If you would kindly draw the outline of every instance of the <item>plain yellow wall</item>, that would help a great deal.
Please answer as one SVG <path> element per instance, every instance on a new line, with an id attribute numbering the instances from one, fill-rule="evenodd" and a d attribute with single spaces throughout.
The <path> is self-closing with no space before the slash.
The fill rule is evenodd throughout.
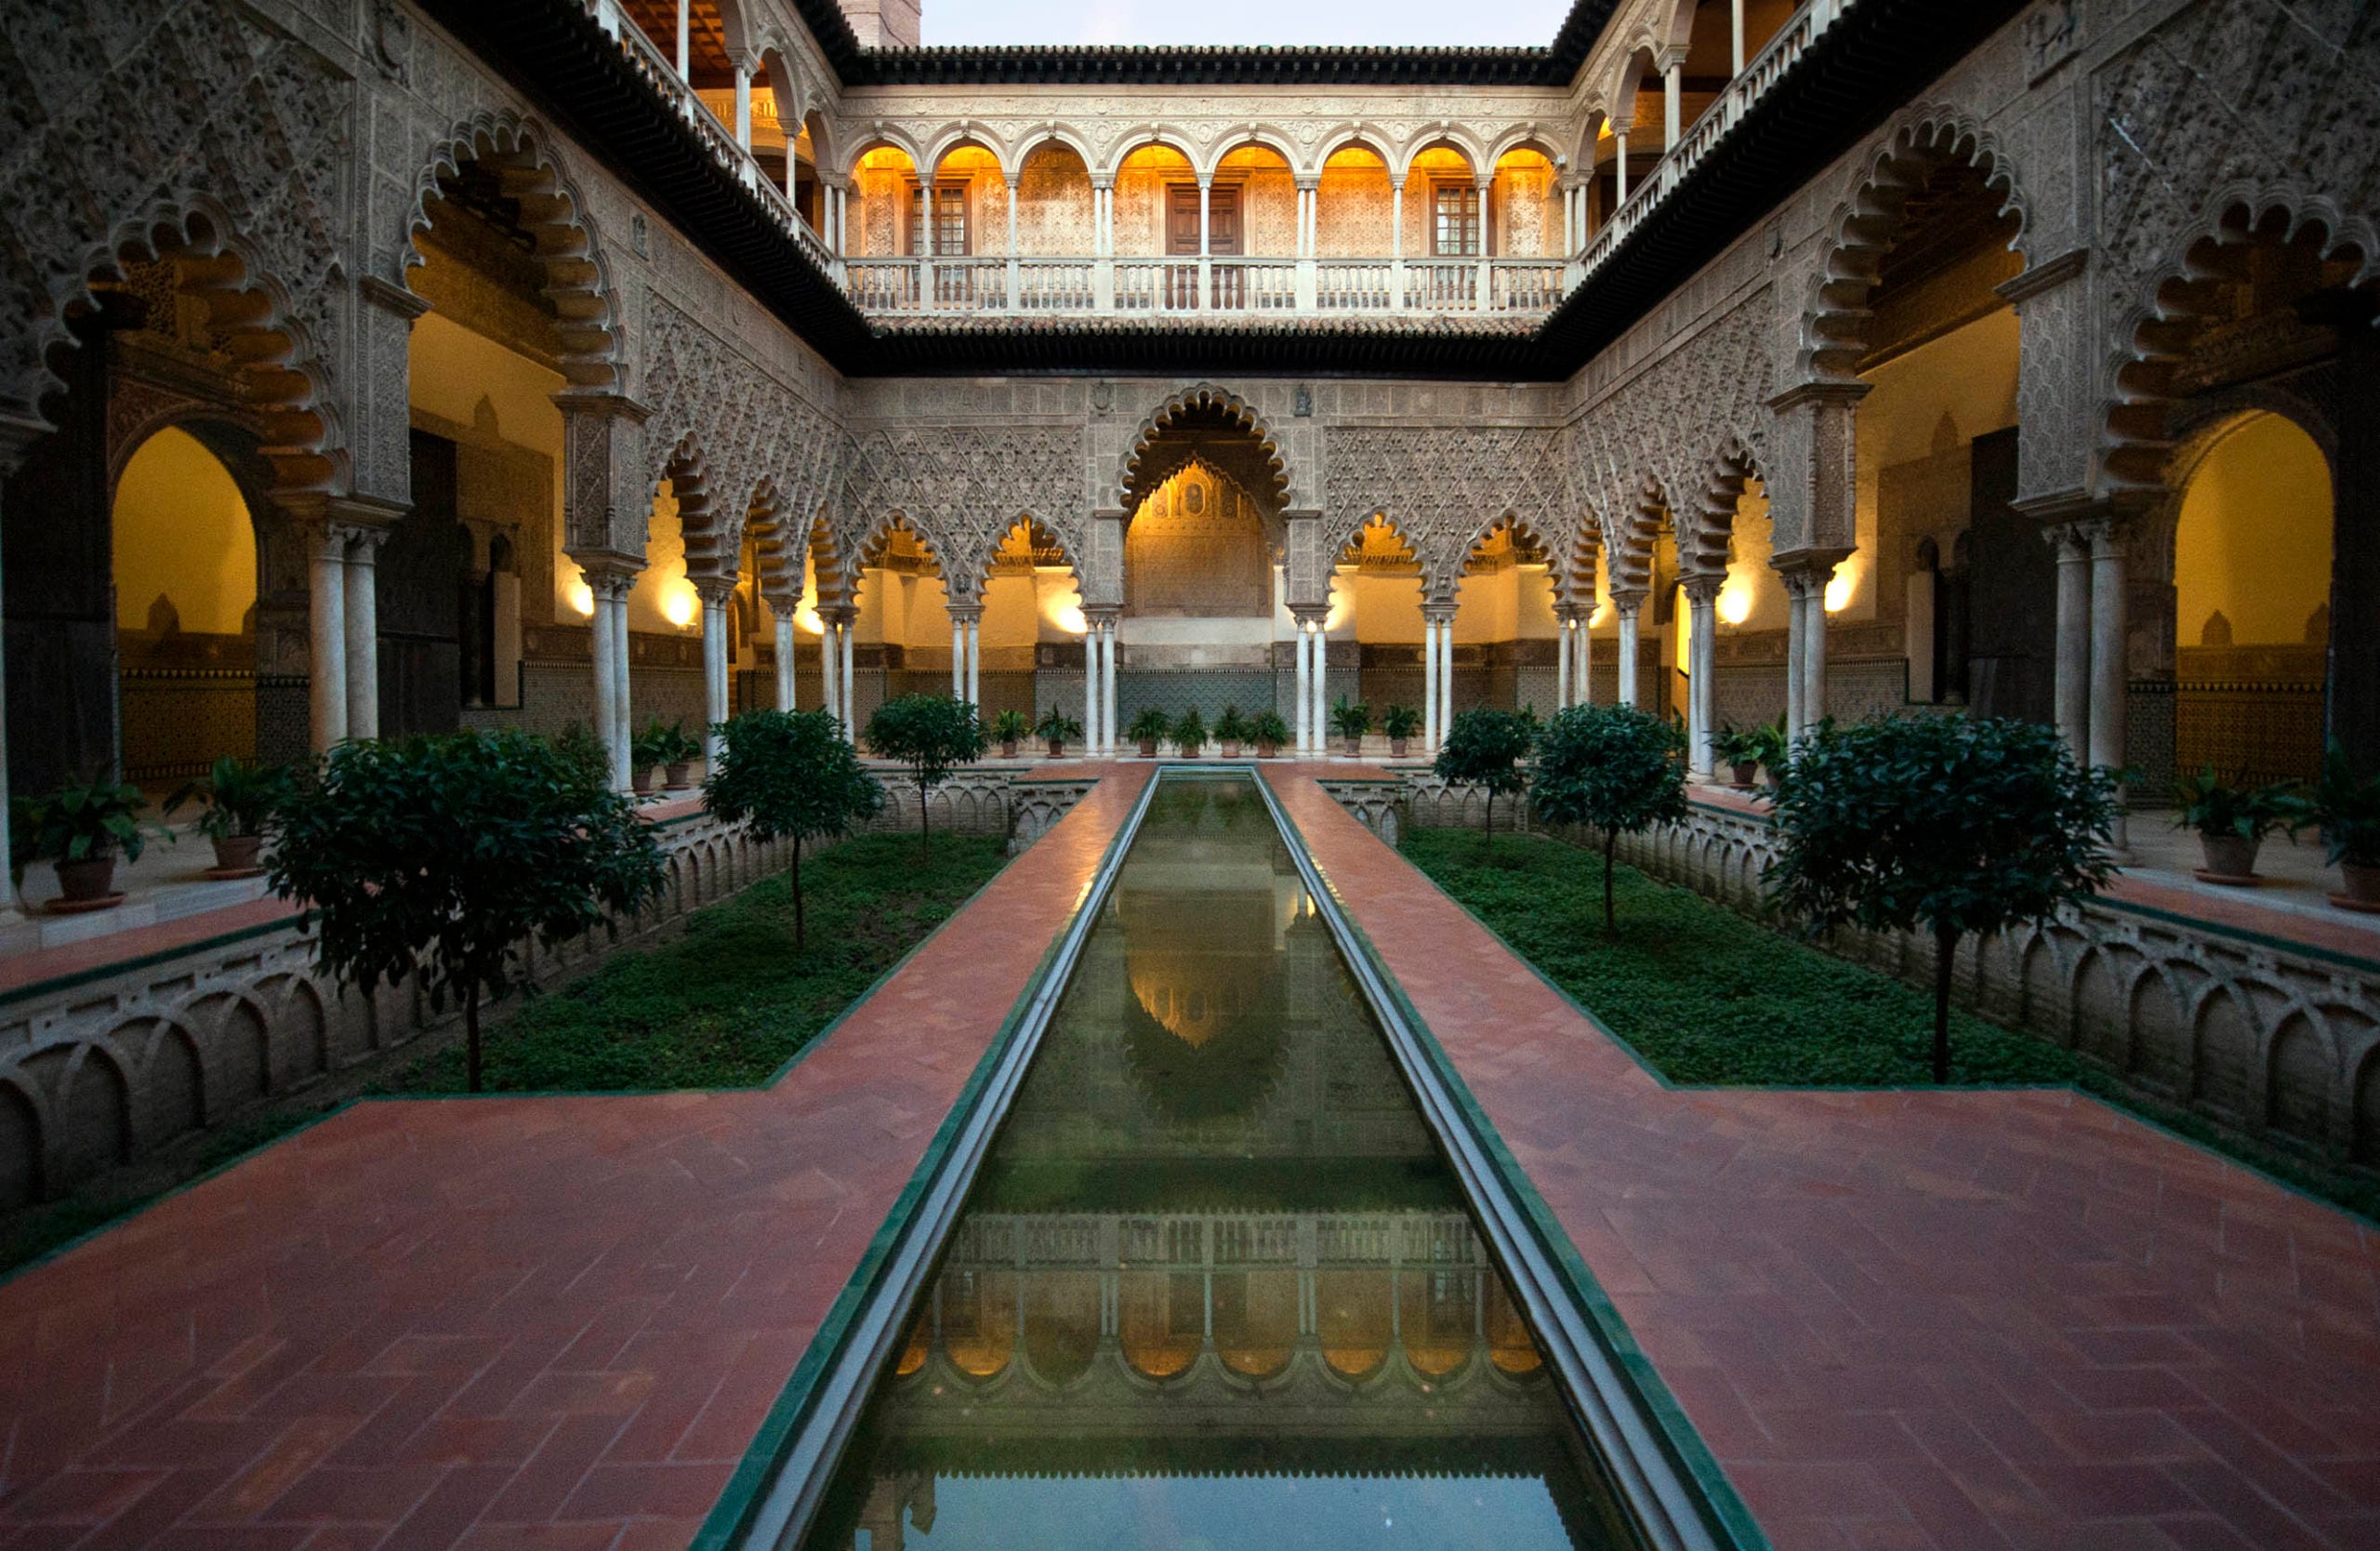
<path id="1" fill-rule="evenodd" d="M 171 599 L 184 632 L 238 635 L 257 595 L 256 537 L 248 510 L 229 471 L 197 439 L 177 428 L 158 431 L 135 452 L 118 482 L 113 509 L 113 575 L 119 627 L 145 630 L 152 606 L 161 593 Z"/>
<path id="2" fill-rule="evenodd" d="M 2221 436 L 2193 473 L 2183 498 L 2175 537 L 2176 643 L 2185 647 L 2200 645 L 2205 622 L 2218 609 L 2228 617 L 2236 645 L 2304 643 L 2308 617 L 2330 595 L 2334 495 L 2329 471 L 2320 448 L 2303 430 L 2282 416 L 2257 412 Z"/>

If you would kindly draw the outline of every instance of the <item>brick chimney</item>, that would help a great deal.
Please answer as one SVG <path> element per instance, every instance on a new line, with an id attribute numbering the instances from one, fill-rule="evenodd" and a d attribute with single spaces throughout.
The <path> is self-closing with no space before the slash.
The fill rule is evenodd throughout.
<path id="1" fill-rule="evenodd" d="M 919 46 L 921 0 L 839 0 L 844 13 L 862 46 L 877 47 L 912 47 Z"/>

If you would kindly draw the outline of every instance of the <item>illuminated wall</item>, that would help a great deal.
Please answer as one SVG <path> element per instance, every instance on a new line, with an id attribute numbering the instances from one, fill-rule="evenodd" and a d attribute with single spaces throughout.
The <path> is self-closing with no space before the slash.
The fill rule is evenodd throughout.
<path id="1" fill-rule="evenodd" d="M 137 632 L 150 630 L 152 610 L 161 598 L 167 600 L 182 633 L 241 635 L 257 595 L 257 544 L 250 513 L 230 471 L 195 437 L 171 427 L 153 435 L 133 454 L 117 484 L 113 510 L 113 574 L 118 628 Z"/>
<path id="2" fill-rule="evenodd" d="M 2181 503 L 2174 545 L 2177 641 L 2180 646 L 2320 643 L 2321 635 L 2308 629 L 2313 614 L 2328 605 L 2332 562 L 2333 491 L 2328 465 L 2317 444 L 2295 423 L 2277 414 L 2258 413 L 2245 418 L 2223 434 L 2193 471 Z"/>

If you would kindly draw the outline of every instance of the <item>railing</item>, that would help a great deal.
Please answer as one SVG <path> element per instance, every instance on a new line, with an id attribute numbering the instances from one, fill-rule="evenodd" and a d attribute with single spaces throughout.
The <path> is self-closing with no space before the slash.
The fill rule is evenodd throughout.
<path id="1" fill-rule="evenodd" d="M 855 305 L 865 312 L 1395 312 L 1532 313 L 1548 312 L 1612 257 L 1635 230 L 1744 119 L 1751 107 L 1788 74 L 1857 0 L 1806 0 L 1571 258 L 1221 258 L 1001 257 L 917 259 L 837 257 L 711 107 L 676 73 L 672 61 L 627 16 L 622 0 L 575 0 L 614 37 L 656 96 L 671 105 L 719 163 L 750 189 L 802 252 L 845 285 Z M 755 99 L 755 127 L 766 116 Z"/>

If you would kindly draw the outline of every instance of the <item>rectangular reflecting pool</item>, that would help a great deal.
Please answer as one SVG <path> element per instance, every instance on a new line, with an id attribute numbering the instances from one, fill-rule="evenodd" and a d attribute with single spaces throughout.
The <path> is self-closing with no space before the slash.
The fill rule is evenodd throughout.
<path id="1" fill-rule="evenodd" d="M 1169 777 L 1160 786 L 893 1361 L 879 1380 L 806 1544 L 816 1550 L 1276 1551 L 1280 1547 L 1622 1547 L 1635 1544 L 1429 1129 L 1254 783 L 1246 777 Z"/>

